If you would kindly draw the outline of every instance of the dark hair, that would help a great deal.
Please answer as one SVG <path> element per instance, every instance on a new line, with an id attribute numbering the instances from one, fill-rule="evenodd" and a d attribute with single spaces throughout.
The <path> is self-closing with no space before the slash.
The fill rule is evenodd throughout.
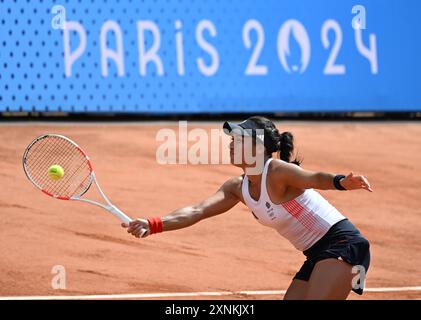
<path id="1" fill-rule="evenodd" d="M 280 133 L 273 122 L 267 118 L 260 116 L 253 116 L 248 119 L 254 122 L 259 128 L 264 130 L 264 142 L 265 148 L 270 158 L 274 152 L 279 152 L 279 158 L 284 161 L 288 162 L 293 163 L 299 166 L 302 161 L 297 158 L 291 161 L 294 149 L 294 135 L 290 132 L 286 132 Z"/>

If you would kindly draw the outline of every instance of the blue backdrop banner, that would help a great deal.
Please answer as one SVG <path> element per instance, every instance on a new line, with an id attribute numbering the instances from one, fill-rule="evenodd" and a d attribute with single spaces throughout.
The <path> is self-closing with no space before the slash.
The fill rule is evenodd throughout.
<path id="1" fill-rule="evenodd" d="M 34 111 L 47 112 L 112 112 L 161 114 L 178 113 L 295 112 L 421 111 L 421 18 L 421 0 L 319 0 L 269 0 L 261 1 L 239 0 L 119 0 L 48 1 L 34 0 L 0 1 L 0 112 Z"/>

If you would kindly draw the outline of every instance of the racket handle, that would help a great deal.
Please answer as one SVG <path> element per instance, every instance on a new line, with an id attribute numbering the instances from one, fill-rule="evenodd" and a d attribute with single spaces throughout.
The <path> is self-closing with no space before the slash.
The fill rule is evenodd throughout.
<path id="1" fill-rule="evenodd" d="M 133 221 L 133 220 L 120 210 L 116 207 L 114 206 L 110 206 L 109 211 L 118 218 L 124 223 L 128 225 L 129 223 Z"/>
<path id="2" fill-rule="evenodd" d="M 146 229 L 142 229 L 141 237 L 143 237 L 145 233 L 147 233 L 148 230 Z"/>
<path id="3" fill-rule="evenodd" d="M 134 221 L 115 206 L 111 206 L 109 210 L 112 213 L 124 223 L 127 225 L 131 222 Z M 148 233 L 148 229 L 143 228 L 140 236 L 143 237 L 143 236 L 147 231 Z"/>

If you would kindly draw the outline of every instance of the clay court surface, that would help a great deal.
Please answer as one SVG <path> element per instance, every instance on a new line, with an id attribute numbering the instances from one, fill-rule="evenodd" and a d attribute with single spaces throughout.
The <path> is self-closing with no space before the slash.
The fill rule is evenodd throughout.
<path id="1" fill-rule="evenodd" d="M 132 217 L 146 217 L 166 214 L 177 208 L 195 203 L 214 192 L 228 177 L 242 174 L 240 169 L 227 165 L 161 165 L 156 162 L 155 153 L 160 143 L 154 138 L 160 128 L 177 129 L 177 123 L 61 123 L 5 123 L 0 126 L 0 180 L 1 184 L 0 201 L 0 296 L 98 295 L 254 291 L 285 291 L 305 257 L 274 231 L 257 223 L 246 207 L 240 203 L 229 212 L 201 222 L 189 228 L 165 233 L 139 240 L 128 234 L 115 217 L 100 208 L 80 202 L 56 200 L 44 195 L 27 180 L 22 168 L 21 158 L 26 145 L 36 136 L 49 132 L 63 134 L 76 141 L 90 156 L 100 185 L 112 202 Z M 373 123 L 351 122 L 276 122 L 280 131 L 293 131 L 300 155 L 304 157 L 303 167 L 309 170 L 348 174 L 350 170 L 368 177 L 374 191 L 318 191 L 357 226 L 371 243 L 372 262 L 367 277 L 366 288 L 401 288 L 397 291 L 367 292 L 361 297 L 352 292 L 348 299 L 421 299 L 421 288 L 408 290 L 402 288 L 421 286 L 421 124 L 414 122 Z M 189 296 L 184 299 L 281 299 L 283 294 L 263 294 L 204 296 Z M 55 290 L 51 288 L 52 267 L 61 264 L 66 270 L 66 290 Z M 220 128 L 222 123 L 191 122 L 188 128 Z M 94 188 L 86 196 L 92 196 Z"/>

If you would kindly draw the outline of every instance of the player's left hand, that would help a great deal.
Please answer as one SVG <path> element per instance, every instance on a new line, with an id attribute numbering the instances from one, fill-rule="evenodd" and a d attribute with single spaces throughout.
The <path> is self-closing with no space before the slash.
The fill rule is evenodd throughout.
<path id="1" fill-rule="evenodd" d="M 363 189 L 364 189 L 370 192 L 373 192 L 367 178 L 361 175 L 354 175 L 351 171 L 346 177 L 341 180 L 340 179 L 340 184 L 345 188 L 348 190 Z"/>
<path id="2" fill-rule="evenodd" d="M 149 229 L 149 224 L 147 220 L 145 219 L 135 219 L 137 220 L 133 220 L 129 225 L 122 223 L 122 228 L 127 228 L 127 232 L 131 234 L 137 238 L 144 238 L 148 236 L 150 234 Z M 143 234 L 144 230 L 148 230 L 145 233 L 144 232 Z"/>

